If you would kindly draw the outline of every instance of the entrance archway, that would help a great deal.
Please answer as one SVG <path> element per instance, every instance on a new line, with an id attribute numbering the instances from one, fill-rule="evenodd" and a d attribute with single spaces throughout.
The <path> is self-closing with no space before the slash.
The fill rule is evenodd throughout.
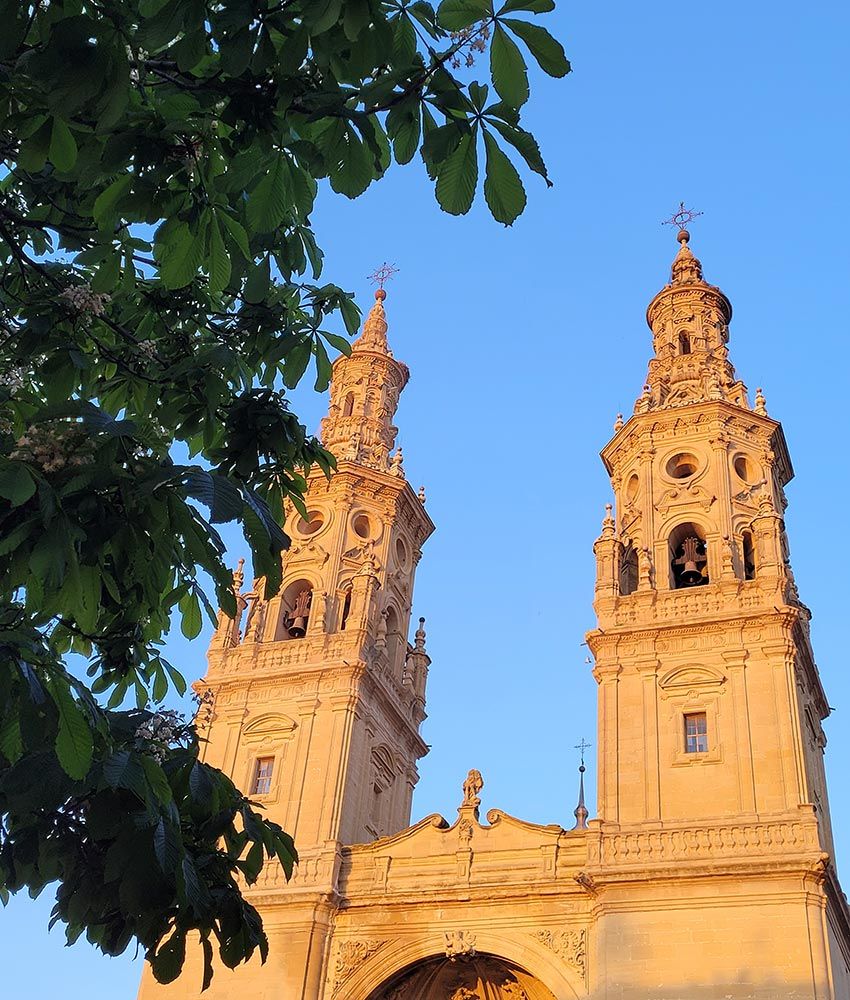
<path id="1" fill-rule="evenodd" d="M 369 995 L 368 1000 L 555 1000 L 553 994 L 536 978 L 517 965 L 494 955 L 477 954 L 451 959 L 442 956 L 421 961 L 399 972 Z"/>

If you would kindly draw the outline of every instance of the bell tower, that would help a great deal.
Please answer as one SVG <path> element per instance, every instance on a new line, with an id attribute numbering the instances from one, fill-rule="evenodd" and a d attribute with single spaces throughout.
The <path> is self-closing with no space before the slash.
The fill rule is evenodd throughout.
<path id="1" fill-rule="evenodd" d="M 407 826 L 419 759 L 427 750 L 418 732 L 425 715 L 425 687 L 429 662 L 421 620 L 412 646 L 408 641 L 415 569 L 433 524 L 404 476 L 401 448 L 393 452 L 397 430 L 392 421 L 410 372 L 388 349 L 384 289 L 380 290 L 349 357 L 341 356 L 334 364 L 328 416 L 322 421 L 322 440 L 338 459 L 338 469 L 329 479 L 317 471 L 310 475 L 306 497 L 307 519 L 292 509 L 284 525 L 293 542 L 284 557 L 284 578 L 278 596 L 265 603 L 262 580 L 243 592 L 241 568 L 235 576 L 240 618 L 223 620 L 209 647 L 207 675 L 200 685 L 210 706 L 206 755 L 209 762 L 223 769 L 294 837 L 302 860 L 297 875 L 302 881 L 334 844 L 366 842 Z"/>
<path id="2" fill-rule="evenodd" d="M 757 389 L 753 405 L 729 360 L 727 346 L 732 307 L 720 289 L 706 282 L 683 227 L 670 281 L 651 301 L 646 314 L 655 348 L 644 387 L 627 422 L 618 417 L 614 436 L 601 453 L 615 493 L 594 548 L 597 564 L 595 605 L 599 626 L 588 638 L 595 656 L 599 718 L 599 816 L 603 828 L 662 827 L 666 824 L 724 821 L 749 822 L 783 818 L 814 825 L 822 850 L 832 852 L 832 841 L 823 762 L 824 735 L 820 724 L 829 711 L 809 642 L 809 612 L 799 599 L 790 565 L 784 521 L 785 487 L 793 475 L 782 427 L 767 414 L 764 395 Z"/>

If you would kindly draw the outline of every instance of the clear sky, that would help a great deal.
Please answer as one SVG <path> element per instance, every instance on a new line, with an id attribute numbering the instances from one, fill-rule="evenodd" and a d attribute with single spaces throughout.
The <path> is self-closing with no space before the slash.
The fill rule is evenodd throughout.
<path id="1" fill-rule="evenodd" d="M 595 742 L 595 685 L 585 661 L 584 632 L 592 627 L 593 543 L 610 487 L 597 453 L 609 438 L 617 411 L 629 413 L 641 388 L 651 348 L 644 307 L 665 281 L 677 246 L 671 230 L 658 225 L 683 200 L 706 214 L 691 226 L 691 247 L 734 304 L 730 356 L 751 392 L 763 385 L 770 414 L 783 421 L 796 473 L 787 514 L 794 568 L 802 598 L 814 610 L 813 643 L 834 715 L 827 723 L 827 757 L 839 866 L 850 886 L 850 792 L 844 763 L 850 756 L 850 677 L 844 651 L 848 578 L 846 550 L 848 338 L 848 87 L 846 67 L 850 6 L 833 0 L 811 5 L 720 0 L 708 5 L 655 0 L 651 3 L 561 4 L 552 21 L 575 68 L 564 82 L 534 77 L 528 123 L 541 142 L 556 187 L 528 178 L 529 207 L 511 230 L 493 223 L 482 204 L 461 221 L 440 213 L 420 165 L 395 171 L 355 203 L 328 194 L 313 220 L 327 254 L 326 278 L 356 291 L 367 308 L 372 296 L 365 276 L 386 258 L 400 268 L 386 303 L 393 349 L 413 370 L 397 417 L 408 479 L 427 488 L 429 512 L 438 526 L 420 561 L 413 616 L 426 615 L 431 668 L 424 736 L 434 749 L 422 762 L 413 818 L 437 811 L 453 818 L 466 770 L 476 766 L 484 775 L 483 803 L 533 821 L 573 824 L 578 739 Z M 21 897 L 0 914 L 0 954 L 7 997 L 126 1000 L 134 997 L 142 961 L 104 959 L 84 942 L 64 950 L 62 928 L 46 931 L 50 902 Z M 170 654 L 192 680 L 203 672 L 207 632 L 192 645 L 175 638 Z M 299 391 L 298 410 L 316 428 L 327 400 Z"/>

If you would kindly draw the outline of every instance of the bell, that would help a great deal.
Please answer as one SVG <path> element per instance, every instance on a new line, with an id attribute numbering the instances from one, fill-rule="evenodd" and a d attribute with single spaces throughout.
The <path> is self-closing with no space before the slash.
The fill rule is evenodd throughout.
<path id="1" fill-rule="evenodd" d="M 693 585 L 701 580 L 702 574 L 698 568 L 696 562 L 688 560 L 684 563 L 684 567 L 681 573 L 681 578 L 683 582 L 689 585 Z"/>
<path id="2" fill-rule="evenodd" d="M 291 638 L 302 638 L 306 633 L 306 629 L 307 619 L 303 616 L 299 616 L 292 619 L 288 629 L 288 633 Z"/>

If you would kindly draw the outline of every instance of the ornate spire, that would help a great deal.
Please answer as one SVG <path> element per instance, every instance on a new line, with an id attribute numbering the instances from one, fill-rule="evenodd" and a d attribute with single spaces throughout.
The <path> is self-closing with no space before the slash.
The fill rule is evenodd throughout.
<path id="1" fill-rule="evenodd" d="M 342 356 L 334 362 L 329 413 L 322 422 L 321 433 L 323 442 L 339 461 L 349 461 L 403 478 L 403 468 L 399 458 L 393 463 L 390 457 L 398 430 L 392 423 L 398 404 L 399 396 L 409 378 L 408 367 L 395 359 L 388 346 L 387 335 L 388 326 L 384 309 L 386 290 L 382 287 L 375 291 L 375 302 L 364 322 L 360 336 L 353 342 L 351 356 Z"/>
<path id="2" fill-rule="evenodd" d="M 671 280 L 673 284 L 681 284 L 701 282 L 703 279 L 701 262 L 693 253 L 688 246 L 690 235 L 687 229 L 680 229 L 676 237 L 680 244 L 680 248 L 673 262 L 671 269 Z"/>
<path id="3" fill-rule="evenodd" d="M 647 310 L 647 321 L 652 331 L 655 356 L 651 361 L 645 387 L 635 406 L 636 413 L 682 406 L 711 399 L 720 399 L 747 408 L 746 387 L 739 381 L 729 360 L 727 346 L 732 307 L 722 291 L 704 280 L 701 263 L 689 247 L 690 235 L 684 224 L 696 215 L 681 207 L 669 222 L 679 227 L 676 236 L 680 246 L 672 265 L 670 282 L 654 297 Z"/>
<path id="4" fill-rule="evenodd" d="M 584 774 L 586 770 L 584 759 L 584 751 L 590 747 L 582 738 L 581 743 L 575 747 L 581 751 L 581 762 L 579 768 L 580 779 L 578 803 L 574 813 L 576 820 L 575 825 L 573 829 L 580 830 L 587 829 L 587 821 L 589 813 L 585 805 L 584 780 Z"/>
<path id="5" fill-rule="evenodd" d="M 376 351 L 391 355 L 388 347 L 387 336 L 388 327 L 383 304 L 387 293 L 382 287 L 375 291 L 375 301 L 364 323 L 360 337 L 352 343 L 352 351 Z"/>

